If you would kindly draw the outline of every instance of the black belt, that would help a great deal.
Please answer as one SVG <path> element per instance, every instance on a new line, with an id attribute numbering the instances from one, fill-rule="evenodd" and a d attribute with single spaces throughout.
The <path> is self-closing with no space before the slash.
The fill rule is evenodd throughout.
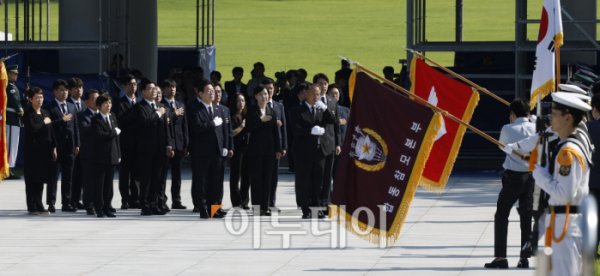
<path id="1" fill-rule="evenodd" d="M 549 208 L 552 213 L 553 210 L 555 214 L 562 214 L 566 213 L 566 210 L 567 206 L 549 206 Z M 570 206 L 569 211 L 570 214 L 574 214 L 579 213 L 578 208 L 578 206 Z"/>

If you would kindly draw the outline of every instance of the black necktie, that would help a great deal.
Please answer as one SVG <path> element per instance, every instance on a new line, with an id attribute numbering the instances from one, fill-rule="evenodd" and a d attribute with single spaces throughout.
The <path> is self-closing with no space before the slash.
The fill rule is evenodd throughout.
<path id="1" fill-rule="evenodd" d="M 65 103 L 62 103 L 63 114 L 67 114 L 67 110 L 66 105 Z"/>
<path id="2" fill-rule="evenodd" d="M 321 98 L 321 99 L 323 103 L 327 106 L 327 103 L 324 96 Z"/>
<path id="3" fill-rule="evenodd" d="M 154 104 L 155 103 L 151 103 L 151 106 L 153 110 L 156 110 Z"/>
<path id="4" fill-rule="evenodd" d="M 268 102 L 267 104 L 269 108 L 272 108 L 271 103 L 272 102 Z"/>
<path id="5" fill-rule="evenodd" d="M 77 111 L 80 111 L 80 106 L 79 102 L 76 102 L 76 105 Z"/>
<path id="6" fill-rule="evenodd" d="M 110 129 L 112 129 L 112 125 L 110 124 L 108 116 L 105 118 L 107 124 L 108 124 Z"/>
<path id="7" fill-rule="evenodd" d="M 316 108 L 315 107 L 311 107 L 312 110 L 311 111 L 312 114 L 314 119 L 316 119 Z"/>
<path id="8" fill-rule="evenodd" d="M 213 117 L 213 113 L 212 108 L 213 107 L 209 106 L 209 115 L 212 120 Z"/>
<path id="9" fill-rule="evenodd" d="M 173 100 L 171 103 L 171 108 L 174 109 L 175 109 L 175 106 Z"/>

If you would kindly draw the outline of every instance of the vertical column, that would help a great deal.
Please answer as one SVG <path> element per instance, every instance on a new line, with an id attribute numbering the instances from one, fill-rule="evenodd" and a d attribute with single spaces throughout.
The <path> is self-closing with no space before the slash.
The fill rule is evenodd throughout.
<path id="1" fill-rule="evenodd" d="M 131 11 L 129 15 L 131 23 L 130 26 L 131 68 L 139 69 L 144 76 L 154 81 L 157 81 L 158 47 L 157 4 L 157 0 L 130 0 Z"/>

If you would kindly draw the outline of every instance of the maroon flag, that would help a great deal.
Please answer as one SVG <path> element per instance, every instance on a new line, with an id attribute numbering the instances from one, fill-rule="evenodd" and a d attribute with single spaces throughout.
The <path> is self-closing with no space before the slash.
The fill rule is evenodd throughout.
<path id="1" fill-rule="evenodd" d="M 442 122 L 441 116 L 428 107 L 413 101 L 385 87 L 362 72 L 352 75 L 350 85 L 355 85 L 348 127 L 333 190 L 329 216 L 352 233 L 368 241 L 378 244 L 393 245 L 397 239 L 420 180 L 427 160 Z"/>

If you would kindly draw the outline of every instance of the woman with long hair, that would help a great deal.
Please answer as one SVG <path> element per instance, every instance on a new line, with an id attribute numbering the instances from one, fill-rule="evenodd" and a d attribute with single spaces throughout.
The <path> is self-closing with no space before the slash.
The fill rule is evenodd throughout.
<path id="1" fill-rule="evenodd" d="M 232 124 L 232 133 L 234 137 L 234 145 L 235 153 L 230 161 L 230 195 L 233 208 L 234 207 L 239 207 L 244 209 L 248 209 L 249 197 L 250 180 L 248 164 L 248 158 L 245 153 L 248 145 L 249 136 L 245 129 L 246 123 L 247 102 L 245 97 L 242 93 L 237 93 L 229 100 L 229 107 Z M 241 186 L 238 185 L 241 175 Z"/>

